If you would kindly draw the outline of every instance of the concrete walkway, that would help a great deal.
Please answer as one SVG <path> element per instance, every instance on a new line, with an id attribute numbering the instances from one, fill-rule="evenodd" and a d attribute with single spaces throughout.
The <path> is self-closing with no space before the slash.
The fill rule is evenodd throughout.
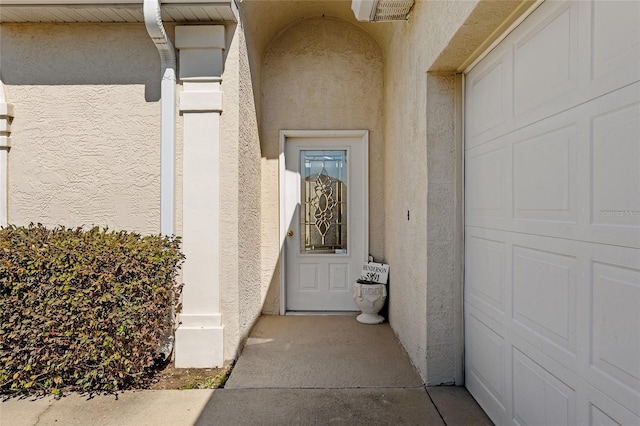
<path id="1" fill-rule="evenodd" d="M 224 389 L 210 390 L 126 392 L 117 396 L 102 396 L 91 399 L 75 395 L 56 400 L 48 398 L 33 401 L 13 399 L 0 403 L 0 425 L 309 425 L 492 425 L 488 418 L 464 388 L 454 387 L 425 387 L 398 343 L 389 325 L 361 325 L 351 316 L 273 316 L 259 319 Z"/>

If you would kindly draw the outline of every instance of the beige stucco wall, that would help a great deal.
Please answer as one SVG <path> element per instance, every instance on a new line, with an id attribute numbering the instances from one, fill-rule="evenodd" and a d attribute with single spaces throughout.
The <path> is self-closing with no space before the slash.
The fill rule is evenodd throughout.
<path id="1" fill-rule="evenodd" d="M 390 280 L 390 322 L 427 385 L 463 383 L 462 276 L 463 263 L 462 228 L 462 129 L 461 80 L 455 73 L 472 61 L 524 8 L 522 2 L 480 1 L 417 1 L 409 20 L 380 26 L 369 24 L 366 28 L 379 38 L 387 56 L 385 78 L 386 143 L 385 148 L 385 204 L 386 208 L 385 253 L 393 271 Z M 412 214 L 407 221 L 407 210 Z M 388 220 L 401 217 L 405 220 Z"/>
<path id="2" fill-rule="evenodd" d="M 427 156 L 425 140 L 426 128 L 426 82 L 424 76 L 426 61 L 424 52 L 427 36 L 421 4 L 417 4 L 411 23 L 400 23 L 387 25 L 389 36 L 385 74 L 385 114 L 386 122 L 385 165 L 385 217 L 394 219 L 385 221 L 385 248 L 386 260 L 391 266 L 389 282 L 389 320 L 410 357 L 422 376 L 426 376 L 426 296 L 427 292 L 426 210 Z"/>
<path id="3" fill-rule="evenodd" d="M 143 24 L 3 24 L 0 28 L 1 70 L 9 101 L 15 105 L 15 118 L 12 125 L 12 147 L 9 157 L 9 222 L 15 224 L 42 223 L 46 225 L 87 226 L 97 225 L 146 233 L 159 233 L 160 206 L 160 57 Z M 238 349 L 260 311 L 266 290 L 260 288 L 260 149 L 246 43 L 241 26 L 229 25 L 227 29 L 227 43 L 223 80 L 224 110 L 221 116 L 220 170 L 221 188 L 221 307 L 223 316 L 225 360 L 235 359 Z M 182 232 L 182 196 L 183 120 L 179 113 L 176 117 L 176 235 Z M 175 24 L 167 24 L 167 33 L 173 40 Z"/>
<path id="4" fill-rule="evenodd" d="M 222 305 L 226 359 L 232 359 L 259 311 L 276 315 L 280 309 L 279 266 L 278 131 L 282 129 L 369 129 L 370 133 L 370 253 L 391 265 L 389 307 L 390 323 L 427 384 L 462 383 L 462 269 L 461 80 L 458 74 L 532 2 L 479 0 L 430 2 L 418 0 L 408 21 L 388 23 L 355 23 L 348 1 L 285 1 L 243 0 L 240 5 L 242 24 L 228 26 L 223 80 L 224 110 L 221 116 L 220 170 L 222 215 L 220 224 Z M 16 106 L 9 163 L 9 218 L 12 223 L 42 222 L 49 225 L 105 225 L 147 233 L 159 230 L 159 171 L 160 69 L 158 54 L 141 24 L 5 25 L 0 26 L 1 69 L 8 100 Z M 181 231 L 182 118 L 177 117 L 177 233 Z M 171 38 L 174 26 L 167 26 Z"/>
<path id="5" fill-rule="evenodd" d="M 433 385 L 445 383 L 463 384 L 463 368 L 462 275 L 463 256 L 462 219 L 463 194 L 462 155 L 461 76 L 451 73 L 430 73 L 426 76 L 427 86 L 427 183 L 427 327 L 426 331 L 427 345 L 426 361 L 428 382 Z"/>
<path id="6" fill-rule="evenodd" d="M 159 232 L 159 129 L 160 63 L 158 54 L 143 25 L 3 24 L 0 29 L 1 70 L 8 98 L 15 106 L 15 116 L 12 126 L 12 148 L 9 155 L 9 223 L 23 225 L 33 221 L 47 225 L 85 226 L 98 225 L 149 233 Z"/>
<path id="7" fill-rule="evenodd" d="M 262 167 L 263 267 L 263 283 L 269 283 L 269 291 L 264 308 L 265 313 L 278 314 L 280 301 L 279 266 L 279 206 L 278 175 L 279 131 L 285 129 L 323 130 L 330 129 L 369 129 L 369 190 L 370 216 L 369 249 L 376 259 L 384 258 L 384 242 L 383 238 L 384 220 L 383 101 L 383 55 L 375 40 L 359 28 L 341 20 L 330 18 L 314 18 L 295 23 L 271 42 L 267 48 L 262 63 L 262 89 L 261 142 L 263 161 Z"/>
<path id="8" fill-rule="evenodd" d="M 267 291 L 261 289 L 260 228 L 260 212 L 261 156 L 251 74 L 244 31 L 241 25 L 229 25 L 227 29 L 227 46 L 222 86 L 223 96 L 223 111 L 221 115 L 220 160 L 221 207 L 220 238 L 221 261 L 220 265 L 221 305 L 224 330 L 224 360 L 234 359 L 239 348 L 261 310 L 263 298 Z"/>
<path id="9" fill-rule="evenodd" d="M 357 87 L 356 83 L 347 85 L 348 96 L 362 96 L 374 87 L 381 87 L 383 109 L 376 122 L 384 124 L 381 140 L 379 159 L 383 169 L 376 184 L 371 184 L 384 198 L 375 204 L 384 208 L 382 217 L 371 220 L 382 228 L 372 228 L 372 236 L 382 229 L 382 247 L 372 246 L 373 255 L 391 265 L 389 307 L 390 323 L 427 384 L 463 383 L 462 278 L 462 163 L 461 152 L 462 116 L 460 71 L 478 56 L 532 2 L 479 0 L 459 1 L 417 1 L 408 21 L 385 23 L 359 23 L 354 20 L 349 1 L 294 1 L 242 0 L 240 11 L 249 33 L 254 84 L 261 87 L 260 107 L 262 160 L 262 264 L 263 284 L 270 283 L 263 311 L 277 314 L 279 307 L 278 242 L 277 153 L 277 130 L 291 128 L 321 128 L 331 120 L 316 108 L 304 109 L 310 105 L 332 104 L 334 89 L 346 78 L 338 73 L 343 65 L 330 60 L 323 52 L 357 43 L 337 31 L 318 40 L 319 31 L 312 34 L 321 22 L 340 22 L 355 31 L 356 26 L 368 34 L 380 48 L 383 61 L 383 83 Z M 295 106 L 287 111 L 284 99 Z M 362 128 L 373 128 L 363 120 Z M 363 73 L 359 81 L 369 79 Z M 303 60 L 306 55 L 316 60 Z"/>
<path id="10" fill-rule="evenodd" d="M 239 312 L 240 334 L 241 338 L 246 337 L 255 320 L 260 313 L 267 290 L 261 279 L 261 199 L 259 195 L 261 190 L 261 156 L 258 123 L 258 115 L 254 98 L 254 90 L 252 83 L 251 71 L 244 29 L 238 32 L 239 56 L 239 97 L 240 135 L 238 148 L 241 165 L 238 178 L 240 188 L 239 203 L 239 228 L 240 249 L 239 257 L 241 261 L 239 277 L 239 299 L 241 307 Z"/>

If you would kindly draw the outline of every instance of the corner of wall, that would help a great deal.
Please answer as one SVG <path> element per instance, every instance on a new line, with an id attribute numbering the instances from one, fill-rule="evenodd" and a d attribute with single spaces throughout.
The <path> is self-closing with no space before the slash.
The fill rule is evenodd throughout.
<path id="1" fill-rule="evenodd" d="M 427 73 L 427 166 L 428 170 L 427 201 L 427 353 L 427 372 L 426 381 L 428 385 L 457 384 L 461 382 L 463 340 L 462 331 L 462 309 L 461 302 L 462 288 L 461 205 L 462 153 L 460 97 L 461 81 L 455 72 Z"/>
<path id="2" fill-rule="evenodd" d="M 14 114 L 14 109 L 12 104 L 7 102 L 3 83 L 0 79 L 0 226 L 6 226 L 8 223 L 8 154 L 11 144 L 11 124 Z"/>

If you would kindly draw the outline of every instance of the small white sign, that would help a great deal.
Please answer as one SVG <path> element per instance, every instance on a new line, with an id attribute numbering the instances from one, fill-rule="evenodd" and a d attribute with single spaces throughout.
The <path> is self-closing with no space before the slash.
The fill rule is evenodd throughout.
<path id="1" fill-rule="evenodd" d="M 361 280 L 381 284 L 387 284 L 388 278 L 389 268 L 389 264 L 384 264 L 378 263 L 371 262 L 363 264 L 360 279 Z"/>

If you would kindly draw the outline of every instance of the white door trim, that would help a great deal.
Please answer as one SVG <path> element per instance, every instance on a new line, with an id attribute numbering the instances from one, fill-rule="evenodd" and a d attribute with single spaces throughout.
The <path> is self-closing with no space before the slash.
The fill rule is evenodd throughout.
<path id="1" fill-rule="evenodd" d="M 286 315 L 286 267 L 285 244 L 288 225 L 283 204 L 285 199 L 285 173 L 286 169 L 285 158 L 285 145 L 287 138 L 325 138 L 329 137 L 344 138 L 359 138 L 363 144 L 363 154 L 366 158 L 365 165 L 363 169 L 364 177 L 364 186 L 362 194 L 366 214 L 363 221 L 366 232 L 364 232 L 364 247 L 368 247 L 369 230 L 369 205 L 368 200 L 369 196 L 368 177 L 368 142 L 369 130 L 281 130 L 279 138 L 279 211 L 280 221 L 279 226 L 280 246 L 280 265 L 279 269 L 280 279 L 280 315 Z"/>

